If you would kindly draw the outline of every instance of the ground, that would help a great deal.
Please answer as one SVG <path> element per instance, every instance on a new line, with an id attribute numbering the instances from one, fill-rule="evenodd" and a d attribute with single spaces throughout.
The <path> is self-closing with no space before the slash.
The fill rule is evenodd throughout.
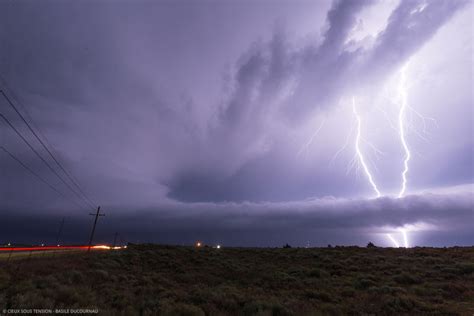
<path id="1" fill-rule="evenodd" d="M 149 245 L 132 245 L 123 250 L 63 254 L 14 258 L 8 261 L 0 257 L 0 309 L 35 308 L 83 308 L 99 308 L 99 314 L 108 315 L 340 315 L 398 315 L 403 314 L 474 315 L 474 247 L 396 249 L 347 247 L 319 248 L 226 248 L 222 249 Z"/>

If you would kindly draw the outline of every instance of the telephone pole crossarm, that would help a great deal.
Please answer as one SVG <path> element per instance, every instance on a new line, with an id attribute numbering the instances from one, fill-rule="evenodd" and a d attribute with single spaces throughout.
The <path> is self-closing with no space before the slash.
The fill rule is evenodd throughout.
<path id="1" fill-rule="evenodd" d="M 94 221 L 93 226 L 90 237 L 88 247 L 88 252 L 89 252 L 92 246 L 92 244 L 96 227 L 97 221 L 99 217 L 100 216 L 104 216 L 106 215 L 102 213 L 101 215 L 100 210 L 100 205 L 97 209 L 97 211 L 94 215 L 93 213 L 89 213 L 89 215 L 94 216 L 95 216 L 95 220 Z"/>

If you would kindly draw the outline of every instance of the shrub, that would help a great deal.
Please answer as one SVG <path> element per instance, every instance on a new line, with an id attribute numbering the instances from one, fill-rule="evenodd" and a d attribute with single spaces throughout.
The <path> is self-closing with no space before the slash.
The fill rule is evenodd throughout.
<path id="1" fill-rule="evenodd" d="M 0 270 L 0 289 L 8 288 L 6 287 L 9 285 L 10 279 L 10 275 L 2 270 Z"/>
<path id="2" fill-rule="evenodd" d="M 308 276 L 318 278 L 320 278 L 322 274 L 320 269 L 315 268 L 315 269 L 310 270 L 308 274 Z"/>
<path id="3" fill-rule="evenodd" d="M 399 283 L 397 284 L 409 285 L 421 283 L 420 279 L 415 276 L 412 275 L 404 272 L 398 275 L 393 278 L 395 282 Z"/>
<path id="4" fill-rule="evenodd" d="M 331 295 L 326 292 L 322 291 L 308 290 L 305 293 L 306 298 L 315 299 L 325 302 L 331 302 L 332 300 Z"/>
<path id="5" fill-rule="evenodd" d="M 84 281 L 84 277 L 82 273 L 80 271 L 74 270 L 70 270 L 66 272 L 66 277 L 71 284 L 78 284 L 83 282 Z"/>
<path id="6" fill-rule="evenodd" d="M 253 301 L 249 302 L 246 302 L 243 307 L 242 310 L 242 315 L 248 316 L 259 315 L 271 315 L 271 309 L 268 305 L 267 303 L 258 301 Z"/>
<path id="7" fill-rule="evenodd" d="M 59 284 L 55 277 L 51 275 L 47 275 L 49 276 L 42 276 L 38 278 L 35 282 L 36 288 L 41 289 L 56 289 L 59 285 Z"/>
<path id="8" fill-rule="evenodd" d="M 458 264 L 454 267 L 457 269 L 457 273 L 461 275 L 470 274 L 474 272 L 474 263 L 465 263 L 463 264 Z"/>
<path id="9" fill-rule="evenodd" d="M 53 308 L 53 299 L 43 297 L 39 292 L 27 292 L 25 293 L 20 293 L 14 296 L 11 301 L 11 308 L 16 309 L 21 308 L 25 309 L 32 308 Z"/>
<path id="10" fill-rule="evenodd" d="M 293 266 L 295 267 L 290 267 L 288 270 L 288 274 L 293 275 L 291 276 L 304 277 L 307 273 L 307 272 L 306 268 L 299 266 Z"/>
<path id="11" fill-rule="evenodd" d="M 367 289 L 372 286 L 376 286 L 375 282 L 369 279 L 363 278 L 357 278 L 354 282 L 353 284 L 354 288 L 362 290 Z"/>
<path id="12" fill-rule="evenodd" d="M 384 299 L 382 307 L 382 310 L 386 313 L 397 313 L 413 311 L 418 309 L 419 303 L 416 301 L 408 297 L 404 296 L 398 296 L 396 297 L 391 297 Z"/>
<path id="13" fill-rule="evenodd" d="M 203 310 L 199 307 L 196 306 L 183 303 L 175 303 L 173 304 L 167 305 L 163 307 L 160 314 L 167 316 L 204 316 L 205 314 Z"/>
<path id="14" fill-rule="evenodd" d="M 239 307 L 239 303 L 245 301 L 244 294 L 234 287 L 232 286 L 224 285 L 218 287 L 212 291 L 212 302 L 221 307 L 225 310 L 230 311 L 235 310 Z"/>
<path id="15" fill-rule="evenodd" d="M 109 273 L 106 271 L 101 269 L 97 269 L 93 271 L 92 271 L 91 275 L 94 280 L 99 282 L 103 281 L 107 281 L 105 280 L 109 279 Z"/>
<path id="16" fill-rule="evenodd" d="M 375 286 L 369 288 L 369 292 L 373 292 L 375 294 L 390 294 L 388 295 L 394 294 L 401 291 L 401 289 L 397 287 L 393 287 L 385 285 L 384 285 L 380 287 Z"/>

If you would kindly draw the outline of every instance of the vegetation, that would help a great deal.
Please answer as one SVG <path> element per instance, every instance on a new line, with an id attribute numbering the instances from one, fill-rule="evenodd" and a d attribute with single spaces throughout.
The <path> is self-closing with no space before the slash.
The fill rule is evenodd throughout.
<path id="1" fill-rule="evenodd" d="M 341 315 L 398 315 L 403 314 L 474 315 L 474 248 L 438 248 L 389 249 L 376 247 L 288 248 L 226 248 L 222 249 L 149 245 L 131 245 L 127 250 L 64 254 L 56 256 L 34 256 L 28 259 L 0 260 L 0 310 L 6 308 L 98 308 L 103 315 Z"/>

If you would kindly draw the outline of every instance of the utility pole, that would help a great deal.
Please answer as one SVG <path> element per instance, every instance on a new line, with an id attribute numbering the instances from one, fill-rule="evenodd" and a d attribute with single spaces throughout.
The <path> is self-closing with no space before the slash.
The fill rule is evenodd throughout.
<path id="1" fill-rule="evenodd" d="M 100 205 L 97 210 L 96 214 L 94 214 L 90 213 L 89 215 L 95 216 L 95 218 L 92 230 L 90 237 L 89 243 L 88 246 L 88 251 L 89 253 L 92 245 L 94 235 L 97 222 L 99 216 L 105 216 L 105 214 L 100 214 Z"/>

